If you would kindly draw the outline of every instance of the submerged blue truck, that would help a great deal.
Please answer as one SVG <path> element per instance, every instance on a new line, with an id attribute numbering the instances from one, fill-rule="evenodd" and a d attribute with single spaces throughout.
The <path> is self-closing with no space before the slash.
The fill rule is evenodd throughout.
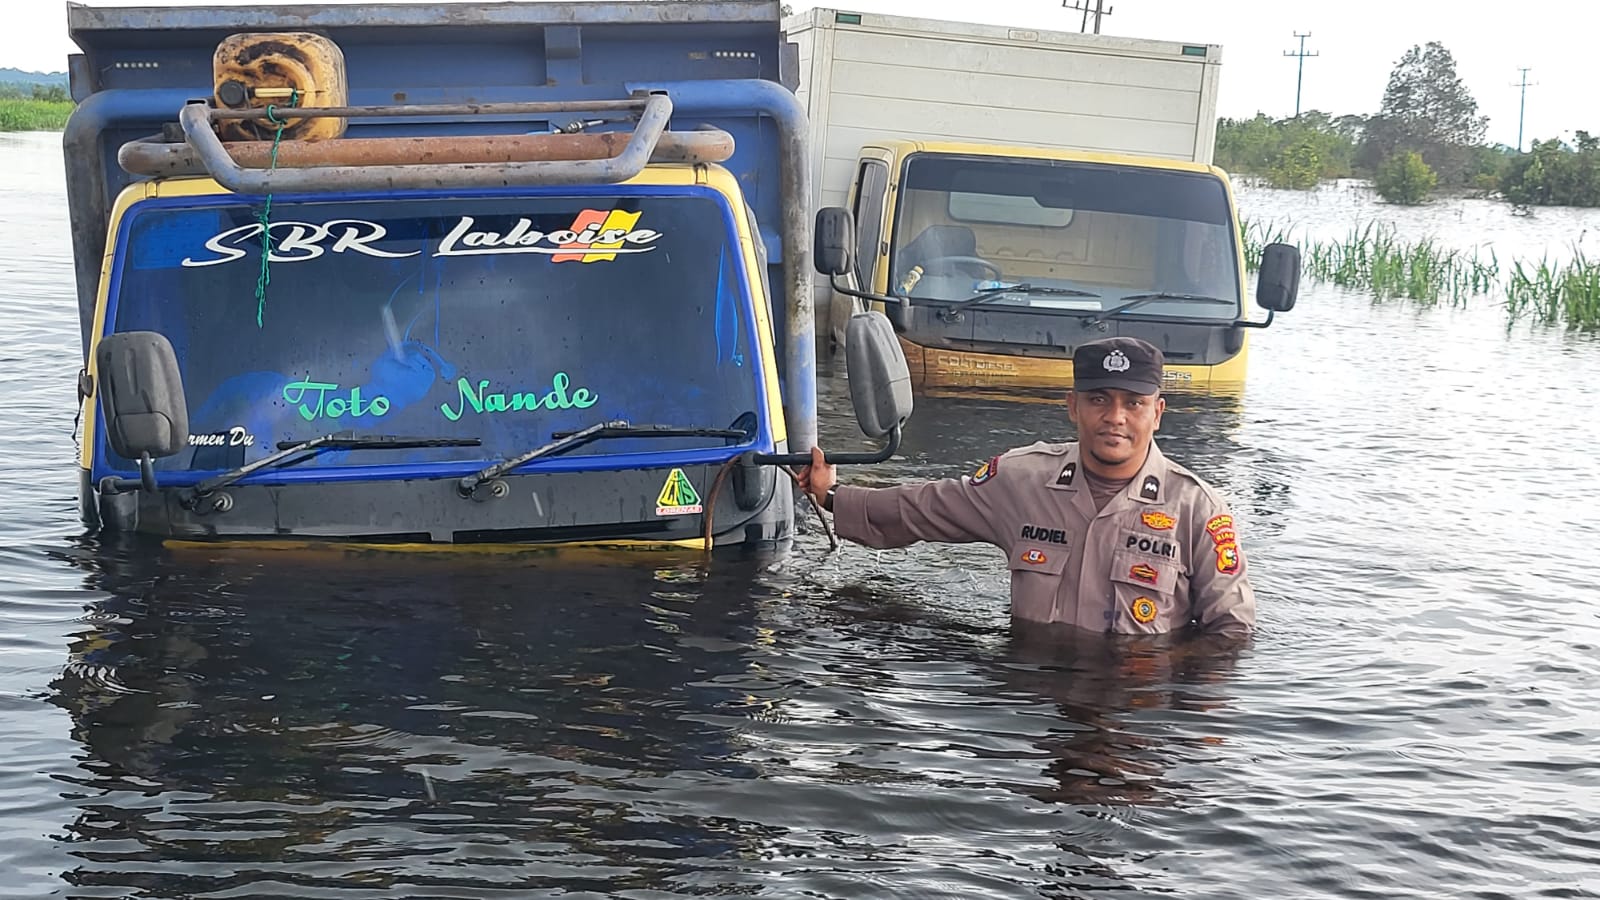
<path id="1" fill-rule="evenodd" d="M 817 442 L 811 269 L 837 277 L 852 268 L 850 224 L 830 209 L 811 218 L 807 127 L 775 1 L 665 2 L 123 8 L 68 5 L 74 110 L 64 137 L 84 364 L 80 372 L 82 517 L 92 528 L 185 541 L 407 546 L 611 544 L 698 547 L 783 544 L 795 533 L 796 493 L 783 470 Z M 852 319 L 848 359 L 852 403 L 862 430 L 883 447 L 842 461 L 875 462 L 893 453 L 912 402 L 905 360 L 881 313 Z"/>

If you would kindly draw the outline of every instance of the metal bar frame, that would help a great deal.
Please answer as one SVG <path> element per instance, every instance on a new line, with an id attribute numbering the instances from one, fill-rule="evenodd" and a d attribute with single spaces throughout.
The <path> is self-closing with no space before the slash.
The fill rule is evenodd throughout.
<path id="1" fill-rule="evenodd" d="M 592 132 L 569 134 L 489 135 L 422 137 L 342 138 L 336 140 L 302 141 L 255 141 L 228 142 L 223 145 L 236 164 L 245 169 L 265 167 L 276 148 L 278 168 L 325 167 L 343 165 L 397 165 L 423 159 L 439 165 L 498 164 L 544 160 L 606 159 L 617 156 L 630 136 L 625 132 Z M 206 164 L 192 145 L 167 141 L 158 134 L 124 143 L 116 154 L 119 165 L 127 172 L 148 177 L 170 177 L 207 174 Z M 733 136 L 717 128 L 690 132 L 663 132 L 650 158 L 651 163 L 692 164 L 725 162 L 735 151 Z"/>
<path id="2" fill-rule="evenodd" d="M 262 169 L 239 166 L 212 127 L 218 111 L 203 102 L 188 103 L 180 110 L 179 120 L 188 143 L 199 156 L 210 176 L 230 191 L 248 195 L 363 190 L 394 190 L 457 187 L 616 183 L 636 177 L 648 163 L 672 114 L 673 102 L 663 91 L 646 96 L 633 134 L 619 155 L 600 159 L 572 160 L 543 160 L 490 164 L 460 164 L 438 163 L 373 166 L 334 166 Z M 584 111 L 593 105 L 591 103 L 505 104 L 512 107 L 561 107 L 560 111 Z M 460 115 L 463 107 L 444 106 L 439 114 Z M 296 117 L 310 117 L 318 111 L 309 108 L 295 110 Z M 634 103 L 638 101 L 597 101 L 608 106 L 621 102 Z M 415 115 L 418 108 L 391 107 L 409 110 L 404 115 Z"/>

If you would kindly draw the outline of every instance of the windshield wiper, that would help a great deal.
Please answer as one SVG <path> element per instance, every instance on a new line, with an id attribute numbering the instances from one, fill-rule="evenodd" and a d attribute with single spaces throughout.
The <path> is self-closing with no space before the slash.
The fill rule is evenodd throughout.
<path id="1" fill-rule="evenodd" d="M 752 430 L 683 427 L 657 424 L 633 425 L 621 419 L 596 424 L 580 430 L 554 433 L 552 441 L 518 456 L 500 461 L 474 474 L 462 477 L 458 483 L 458 492 L 465 498 L 470 498 L 480 486 L 532 460 L 562 452 L 596 440 L 611 438 L 719 437 L 726 439 L 747 439 L 754 435 Z"/>
<path id="2" fill-rule="evenodd" d="M 277 452 L 217 476 L 199 482 L 184 497 L 183 506 L 192 510 L 200 499 L 257 471 L 286 464 L 290 459 L 307 452 L 314 455 L 325 450 L 347 449 L 409 449 L 433 447 L 457 447 L 480 446 L 481 440 L 477 438 L 442 438 L 408 437 L 392 435 L 361 435 L 346 432 L 326 435 L 300 442 L 278 442 Z"/>
<path id="3" fill-rule="evenodd" d="M 593 435 L 590 439 L 598 439 L 614 437 L 699 437 L 747 438 L 751 436 L 751 432 L 735 429 L 691 428 L 662 425 L 633 425 L 613 423 Z M 575 435 L 580 432 L 554 432 L 552 438 L 559 439 Z"/>
<path id="4" fill-rule="evenodd" d="M 973 306 L 987 302 L 997 297 L 1014 293 L 1098 298 L 1100 294 L 1067 288 L 1060 288 L 1023 283 L 1012 286 L 993 288 L 983 291 L 971 298 L 962 301 L 940 312 L 938 316 L 949 321 L 958 320 L 962 312 Z"/>
<path id="5" fill-rule="evenodd" d="M 1213 305 L 1233 306 L 1235 301 L 1206 295 L 1174 292 L 1152 292 L 1140 294 L 1130 295 L 1121 298 L 1123 302 L 1083 321 L 1085 329 L 1102 323 L 1106 320 L 1118 317 L 1122 313 L 1155 300 L 1178 300 Z"/>

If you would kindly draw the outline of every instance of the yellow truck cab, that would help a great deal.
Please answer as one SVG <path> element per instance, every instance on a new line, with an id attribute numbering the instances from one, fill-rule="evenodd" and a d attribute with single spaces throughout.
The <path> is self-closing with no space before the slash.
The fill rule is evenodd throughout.
<path id="1" fill-rule="evenodd" d="M 893 321 L 916 384 L 929 387 L 990 386 L 1053 387 L 1071 384 L 1071 354 L 1077 344 L 1114 334 L 1141 337 L 1164 349 L 1170 389 L 1234 388 L 1245 380 L 1249 331 L 1270 322 L 1272 312 L 1292 307 L 1292 292 L 1257 292 L 1270 303 L 1266 320 L 1249 319 L 1245 288 L 1245 265 L 1232 189 L 1224 172 L 1206 164 L 1146 157 L 992 145 L 898 140 L 874 142 L 862 147 L 848 201 L 860 253 L 857 275 L 865 298 Z M 1269 278 L 1278 278 L 1284 263 L 1270 260 Z"/>
<path id="2" fill-rule="evenodd" d="M 816 285 L 823 328 L 833 346 L 844 342 L 844 324 L 862 301 L 891 318 L 918 387 L 1056 387 L 1071 383 L 1070 355 L 1079 343 L 1110 335 L 1138 335 L 1166 351 L 1170 389 L 1229 389 L 1244 381 L 1250 332 L 1293 306 L 1299 274 L 1296 250 L 1280 244 L 1267 248 L 1256 303 L 1269 313 L 1257 321 L 1247 300 L 1238 217 L 1227 175 L 1211 165 L 1222 54 L 1217 45 L 1127 38 L 814 8 L 784 21 L 800 60 L 800 96 L 811 120 L 815 195 L 820 208 L 847 210 L 854 222 L 858 270 Z"/>

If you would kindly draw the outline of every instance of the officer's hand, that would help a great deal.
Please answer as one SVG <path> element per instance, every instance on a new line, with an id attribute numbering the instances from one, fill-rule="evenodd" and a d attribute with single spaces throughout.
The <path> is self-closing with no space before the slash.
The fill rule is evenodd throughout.
<path id="1" fill-rule="evenodd" d="M 837 482 L 836 467 L 825 461 L 824 451 L 819 446 L 811 449 L 812 463 L 798 472 L 798 481 L 802 490 L 811 495 L 820 506 L 826 493 Z"/>

